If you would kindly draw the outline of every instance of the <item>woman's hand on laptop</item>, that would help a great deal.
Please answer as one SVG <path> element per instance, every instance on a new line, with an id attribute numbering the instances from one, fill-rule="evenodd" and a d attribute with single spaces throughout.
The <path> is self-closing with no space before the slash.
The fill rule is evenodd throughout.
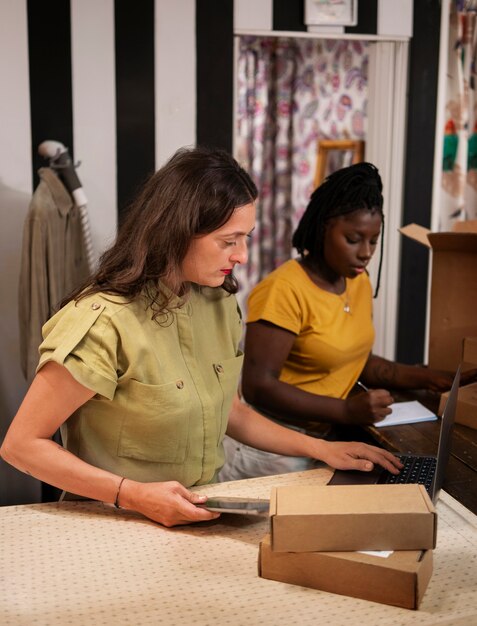
<path id="1" fill-rule="evenodd" d="M 398 474 L 403 465 L 395 455 L 388 451 L 362 442 L 332 442 L 324 440 L 318 440 L 320 447 L 319 458 L 332 467 L 336 469 L 347 470 L 371 471 L 376 464 L 381 466 L 393 474 Z"/>

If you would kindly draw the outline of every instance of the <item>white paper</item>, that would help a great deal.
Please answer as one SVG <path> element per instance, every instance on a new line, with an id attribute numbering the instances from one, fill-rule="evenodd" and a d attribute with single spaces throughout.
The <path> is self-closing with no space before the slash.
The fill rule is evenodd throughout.
<path id="1" fill-rule="evenodd" d="M 414 423 L 419 422 L 436 420 L 438 417 L 418 401 L 411 401 L 407 402 L 401 402 L 390 405 L 392 413 L 384 418 L 385 419 L 374 424 L 374 426 L 379 427 Z"/>
<path id="2" fill-rule="evenodd" d="M 360 553 L 384 558 L 388 558 L 394 552 L 391 550 L 389 551 L 357 551 Z"/>

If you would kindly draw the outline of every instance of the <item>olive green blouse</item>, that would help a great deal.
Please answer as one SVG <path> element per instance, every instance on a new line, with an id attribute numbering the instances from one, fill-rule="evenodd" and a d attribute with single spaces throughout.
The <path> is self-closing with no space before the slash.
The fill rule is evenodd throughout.
<path id="1" fill-rule="evenodd" d="M 131 303 L 118 296 L 98 294 L 67 304 L 43 326 L 44 340 L 40 347 L 39 369 L 50 360 L 64 365 L 78 382 L 96 392 L 95 396 L 76 411 L 62 426 L 63 443 L 67 449 L 88 463 L 134 480 L 146 482 L 176 480 L 188 487 L 213 481 L 224 460 L 222 443 L 233 398 L 237 390 L 243 357 L 238 347 L 242 332 L 242 322 L 236 299 L 222 290 L 194 286 L 182 307 L 178 297 L 167 319 L 151 320 L 152 313 L 143 297 Z"/>

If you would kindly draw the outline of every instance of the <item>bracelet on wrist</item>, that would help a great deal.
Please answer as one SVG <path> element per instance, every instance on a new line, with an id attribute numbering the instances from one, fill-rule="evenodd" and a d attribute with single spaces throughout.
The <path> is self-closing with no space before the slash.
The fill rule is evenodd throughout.
<path id="1" fill-rule="evenodd" d="M 119 483 L 117 491 L 116 496 L 114 503 L 114 506 L 119 509 L 120 508 L 119 501 L 120 490 L 123 483 L 125 479 L 125 477 L 122 477 Z"/>

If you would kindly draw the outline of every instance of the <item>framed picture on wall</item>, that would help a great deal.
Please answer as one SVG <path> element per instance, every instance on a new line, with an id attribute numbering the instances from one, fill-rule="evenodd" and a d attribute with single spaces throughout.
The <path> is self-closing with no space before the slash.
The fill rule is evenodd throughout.
<path id="1" fill-rule="evenodd" d="M 310 25 L 337 26 L 349 26 L 357 24 L 357 0 L 305 0 L 305 24 Z"/>

